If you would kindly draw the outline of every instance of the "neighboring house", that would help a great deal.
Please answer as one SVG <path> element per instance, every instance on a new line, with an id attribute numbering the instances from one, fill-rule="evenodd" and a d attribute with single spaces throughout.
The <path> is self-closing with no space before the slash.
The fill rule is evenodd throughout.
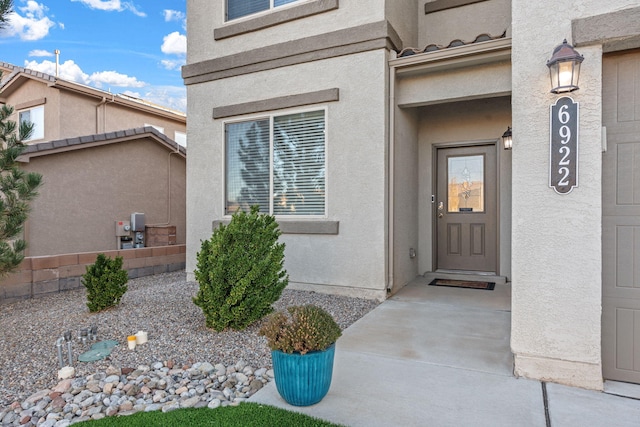
<path id="1" fill-rule="evenodd" d="M 32 203 L 32 209 L 25 227 L 25 237 L 28 244 L 27 257 L 121 249 L 122 243 L 116 236 L 116 221 L 128 221 L 132 212 L 144 213 L 146 225 L 177 228 L 170 241 L 174 244 L 184 244 L 186 227 L 185 210 L 186 149 L 175 141 L 186 144 L 186 114 L 123 95 L 117 95 L 42 73 L 0 62 L 0 69 L 3 73 L 0 85 L 0 103 L 12 106 L 15 111 L 12 121 L 28 120 L 35 124 L 34 133 L 27 143 L 29 147 L 19 159 L 27 171 L 43 174 L 43 183 L 38 196 Z"/>
<path id="2" fill-rule="evenodd" d="M 186 146 L 186 114 L 122 94 L 114 94 L 47 74 L 1 62 L 2 78 L 0 85 L 0 104 L 8 104 L 14 108 L 16 116 L 14 120 L 28 120 L 35 124 L 34 133 L 27 143 L 36 143 L 88 135 L 105 133 L 148 126 L 152 126 L 171 139 Z"/>
<path id="3" fill-rule="evenodd" d="M 292 287 L 382 299 L 424 273 L 459 273 L 512 283 L 511 343 L 516 375 L 602 390 L 604 379 L 640 383 L 640 190 L 640 51 L 640 8 L 625 0 L 567 2 L 519 0 L 393 0 L 381 1 L 295 0 L 257 2 L 248 0 L 188 0 L 188 64 L 182 69 L 188 96 L 189 124 L 187 270 L 192 279 L 200 241 L 238 209 L 254 204 L 277 216 L 286 246 L 286 264 Z M 547 61 L 565 38 L 584 56 L 578 90 L 567 94 L 552 94 Z M 566 95 L 579 104 L 579 111 L 549 108 Z M 503 150 L 501 137 L 509 127 L 513 129 L 513 150 Z M 550 140 L 560 141 L 560 157 L 550 151 Z M 549 186 L 561 173 L 556 190 Z M 578 184 L 570 192 L 565 182 Z"/>
<path id="4" fill-rule="evenodd" d="M 131 213 L 137 212 L 144 213 L 146 225 L 160 227 L 174 226 L 176 230 L 172 244 L 185 244 L 185 205 L 186 149 L 151 127 L 135 129 L 41 143 L 30 145 L 20 158 L 23 169 L 29 172 L 37 172 L 43 175 L 43 183 L 38 196 L 31 204 L 32 208 L 25 230 L 29 256 L 37 256 L 119 249 L 115 229 L 115 221 L 129 221 Z"/>

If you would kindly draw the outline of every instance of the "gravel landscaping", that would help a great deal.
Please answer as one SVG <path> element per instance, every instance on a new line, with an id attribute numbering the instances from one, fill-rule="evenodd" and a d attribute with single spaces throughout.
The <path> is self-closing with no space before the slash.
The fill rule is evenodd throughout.
<path id="1" fill-rule="evenodd" d="M 20 402 L 40 390 L 51 388 L 58 384 L 57 374 L 59 365 L 55 342 L 67 330 L 72 331 L 76 378 L 86 377 L 94 373 L 107 371 L 109 367 L 136 368 L 141 365 L 152 366 L 159 363 L 184 368 L 203 362 L 213 365 L 231 366 L 240 362 L 255 369 L 271 367 L 270 352 L 263 337 L 258 335 L 260 324 L 255 324 L 243 331 L 226 331 L 219 333 L 206 328 L 203 312 L 192 301 L 198 290 L 197 282 L 187 282 L 185 272 L 175 272 L 129 280 L 129 288 L 118 307 L 98 313 L 90 313 L 86 305 L 85 289 L 80 289 L 0 306 L 0 329 L 2 336 L 0 343 L 0 410 L 16 401 Z M 322 307 L 332 314 L 340 326 L 344 329 L 374 308 L 379 302 L 369 300 L 286 289 L 274 307 L 278 310 L 287 306 L 313 303 Z M 107 359 L 89 363 L 77 362 L 78 355 L 90 349 L 92 342 L 83 344 L 77 340 L 79 329 L 96 325 L 98 341 L 116 339 L 119 343 Z M 126 338 L 140 330 L 148 332 L 148 342 L 131 351 L 127 347 Z"/>

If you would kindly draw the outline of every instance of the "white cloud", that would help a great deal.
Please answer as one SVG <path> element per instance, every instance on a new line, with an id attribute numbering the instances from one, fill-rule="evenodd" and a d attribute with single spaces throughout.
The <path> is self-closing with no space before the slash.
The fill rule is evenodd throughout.
<path id="1" fill-rule="evenodd" d="M 70 0 L 73 2 L 80 2 L 90 8 L 99 10 L 108 11 L 114 11 L 121 12 L 125 10 L 129 10 L 136 15 L 141 17 L 145 17 L 147 15 L 143 12 L 139 11 L 133 3 L 129 2 L 122 2 L 119 0 Z"/>
<path id="2" fill-rule="evenodd" d="M 121 92 L 156 104 L 184 112 L 186 111 L 186 88 L 181 86 L 151 86 L 132 77 L 113 71 L 109 71 L 97 72 L 90 75 L 84 73 L 80 67 L 72 60 L 68 60 L 59 65 L 59 77 L 82 84 L 89 85 L 102 89 L 104 87 L 109 90 L 111 87 L 144 88 L 144 92 L 129 90 Z M 33 61 L 25 61 L 24 67 L 52 75 L 55 75 L 55 61 L 44 60 L 40 63 Z"/>
<path id="3" fill-rule="evenodd" d="M 184 12 L 174 10 L 166 9 L 163 11 L 165 22 L 177 21 L 181 21 L 185 19 L 186 16 Z"/>
<path id="4" fill-rule="evenodd" d="M 187 45 L 187 41 L 186 36 L 176 31 L 176 32 L 171 33 L 163 38 L 163 43 L 161 47 L 161 51 L 166 54 L 181 55 L 186 55 Z"/>
<path id="5" fill-rule="evenodd" d="M 163 60 L 162 59 L 161 64 L 166 70 L 178 70 L 185 64 L 185 60 Z"/>
<path id="6" fill-rule="evenodd" d="M 150 102 L 168 107 L 182 112 L 186 112 L 187 103 L 186 98 L 186 87 L 170 86 L 151 86 L 146 88 L 145 92 L 139 97 Z"/>
<path id="7" fill-rule="evenodd" d="M 59 65 L 58 76 L 61 78 L 83 84 L 93 86 L 99 88 L 108 87 L 127 87 L 140 88 L 148 85 L 144 82 L 140 81 L 136 78 L 113 71 L 108 71 L 96 72 L 90 75 L 84 73 L 80 67 L 72 60 L 68 60 Z M 40 63 L 36 61 L 25 61 L 24 67 L 52 75 L 55 75 L 55 62 L 45 60 Z"/>
<path id="8" fill-rule="evenodd" d="M 90 78 L 88 74 L 84 73 L 80 67 L 72 60 L 68 60 L 59 65 L 58 76 L 61 78 L 87 85 L 90 84 Z M 56 65 L 54 61 L 45 60 L 40 63 L 36 61 L 25 61 L 24 67 L 27 68 L 55 76 Z"/>
<path id="9" fill-rule="evenodd" d="M 133 87 L 138 88 L 146 86 L 147 84 L 125 74 L 122 74 L 115 71 L 104 71 L 93 73 L 89 78 L 90 82 L 94 84 L 96 87 L 101 88 L 105 85 L 107 86 L 126 87 Z"/>
<path id="10" fill-rule="evenodd" d="M 50 18 L 46 16 L 48 8 L 42 4 L 32 0 L 21 0 L 21 3 L 26 5 L 16 8 L 16 10 L 8 15 L 6 28 L 0 31 L 0 36 L 11 37 L 16 36 L 23 40 L 39 40 L 45 37 L 49 34 L 49 30 L 56 25 Z"/>
<path id="11" fill-rule="evenodd" d="M 41 50 L 37 49 L 29 52 L 28 55 L 30 57 L 53 57 L 55 54 L 46 50 Z"/>

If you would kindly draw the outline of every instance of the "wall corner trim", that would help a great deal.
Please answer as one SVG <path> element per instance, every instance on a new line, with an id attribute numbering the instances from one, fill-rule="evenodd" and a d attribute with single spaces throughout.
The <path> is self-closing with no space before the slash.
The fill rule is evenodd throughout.
<path id="1" fill-rule="evenodd" d="M 572 20 L 572 33 L 573 43 L 575 47 L 599 44 L 603 44 L 603 51 L 608 52 L 636 48 L 640 47 L 640 7 L 634 7 L 609 13 Z"/>
<path id="2" fill-rule="evenodd" d="M 339 88 L 332 88 L 324 90 L 280 97 L 232 105 L 217 107 L 213 108 L 213 119 L 216 119 L 277 110 L 327 102 L 332 102 L 339 101 Z"/>

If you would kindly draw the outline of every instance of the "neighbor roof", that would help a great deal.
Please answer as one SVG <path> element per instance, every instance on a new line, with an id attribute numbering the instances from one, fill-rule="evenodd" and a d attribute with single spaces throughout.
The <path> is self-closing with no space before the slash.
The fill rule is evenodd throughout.
<path id="1" fill-rule="evenodd" d="M 34 79 L 39 80 L 54 88 L 67 90 L 81 93 L 85 95 L 100 99 L 109 98 L 111 102 L 118 103 L 133 108 L 147 111 L 159 115 L 169 117 L 175 120 L 186 121 L 186 114 L 176 110 L 161 106 L 139 98 L 123 94 L 115 94 L 75 82 L 57 77 L 44 73 L 4 62 L 0 62 L 0 67 L 12 70 L 8 75 L 4 76 L 0 82 L 0 94 L 12 91 L 13 86 L 19 87 L 25 79 Z"/>
<path id="2" fill-rule="evenodd" d="M 28 162 L 31 158 L 98 146 L 145 138 L 150 138 L 162 145 L 186 158 L 186 148 L 178 144 L 174 141 L 154 128 L 149 126 L 131 129 L 118 131 L 50 141 L 28 145 L 17 161 Z"/>

